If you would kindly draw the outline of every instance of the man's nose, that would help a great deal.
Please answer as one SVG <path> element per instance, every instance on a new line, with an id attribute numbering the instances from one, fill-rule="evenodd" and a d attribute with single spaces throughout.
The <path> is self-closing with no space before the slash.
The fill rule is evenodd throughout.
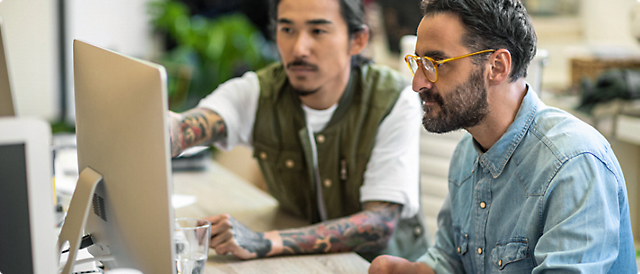
<path id="1" fill-rule="evenodd" d="M 419 92 L 423 88 L 431 89 L 433 87 L 434 83 L 433 83 L 427 79 L 422 70 L 422 68 L 420 68 L 415 71 L 414 76 L 412 82 L 412 87 L 415 92 Z"/>
<path id="2" fill-rule="evenodd" d="M 294 42 L 293 53 L 295 57 L 306 57 L 310 55 L 311 51 L 311 39 L 306 33 L 302 32 L 297 35 L 297 36 Z"/>

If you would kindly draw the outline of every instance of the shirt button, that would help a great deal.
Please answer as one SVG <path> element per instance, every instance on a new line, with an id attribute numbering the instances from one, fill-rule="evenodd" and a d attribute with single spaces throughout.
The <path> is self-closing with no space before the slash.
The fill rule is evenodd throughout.
<path id="1" fill-rule="evenodd" d="M 502 266 L 502 260 L 499 260 L 498 265 L 501 266 Z"/>
<path id="2" fill-rule="evenodd" d="M 481 202 L 480 205 L 480 206 L 483 210 L 486 206 L 486 203 L 485 202 Z"/>
<path id="3" fill-rule="evenodd" d="M 332 183 L 333 182 L 329 179 L 325 179 L 323 183 L 325 187 L 329 188 L 330 186 L 331 188 Z"/>
<path id="4" fill-rule="evenodd" d="M 482 248 L 478 248 L 478 254 L 482 254 L 483 251 Z"/>
<path id="5" fill-rule="evenodd" d="M 289 159 L 290 160 L 286 160 L 285 162 L 285 166 L 288 168 L 293 168 L 295 166 L 294 161 Z"/>
<path id="6" fill-rule="evenodd" d="M 457 252 L 460 253 L 461 253 L 461 247 L 457 247 Z"/>
<path id="7" fill-rule="evenodd" d="M 259 157 L 261 158 L 259 159 L 266 160 L 267 158 L 268 157 L 266 152 L 260 152 Z"/>
<path id="8" fill-rule="evenodd" d="M 323 143 L 324 143 L 326 139 L 324 135 L 320 134 L 316 137 L 318 143 L 322 144 Z"/>

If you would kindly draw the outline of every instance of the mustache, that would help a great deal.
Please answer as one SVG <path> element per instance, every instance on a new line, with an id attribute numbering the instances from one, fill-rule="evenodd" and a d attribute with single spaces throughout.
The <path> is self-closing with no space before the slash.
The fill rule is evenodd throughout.
<path id="1" fill-rule="evenodd" d="M 443 97 L 440 94 L 436 93 L 431 89 L 428 89 L 424 87 L 422 88 L 421 88 L 419 93 L 420 97 L 423 102 L 435 102 L 439 105 L 443 107 L 444 103 Z"/>
<path id="2" fill-rule="evenodd" d="M 286 65 L 287 70 L 288 69 L 292 67 L 300 67 L 313 70 L 318 70 L 318 66 L 316 65 L 303 60 L 294 60 Z"/>

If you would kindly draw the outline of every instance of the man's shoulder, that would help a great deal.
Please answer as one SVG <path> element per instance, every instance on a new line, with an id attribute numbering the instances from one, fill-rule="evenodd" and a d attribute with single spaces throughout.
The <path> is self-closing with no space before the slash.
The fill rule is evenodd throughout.
<path id="1" fill-rule="evenodd" d="M 261 98 L 269 98 L 273 96 L 277 96 L 278 91 L 283 87 L 287 80 L 287 75 L 284 67 L 281 62 L 274 62 L 255 72 L 258 79 L 260 90 L 260 94 Z"/>
<path id="2" fill-rule="evenodd" d="M 400 72 L 391 68 L 387 66 L 373 63 L 368 63 L 370 64 L 365 64 L 360 68 L 361 72 L 361 78 L 362 82 L 366 85 L 375 86 L 376 88 L 394 91 L 399 93 L 404 88 L 410 84 L 410 78 L 401 74 Z"/>
<path id="3" fill-rule="evenodd" d="M 538 111 L 527 135 L 519 145 L 513 157 L 518 164 L 518 174 L 525 179 L 525 184 L 529 193 L 546 193 L 549 182 L 562 170 L 566 171 L 562 174 L 571 175 L 573 168 L 566 168 L 569 163 L 597 164 L 590 168 L 609 167 L 613 170 L 618 170 L 618 165 L 609 143 L 606 138 L 590 125 L 570 114 L 558 109 L 544 107 Z M 592 160 L 582 161 L 586 159 Z"/>
<path id="4" fill-rule="evenodd" d="M 360 82 L 358 86 L 363 95 L 363 99 L 368 102 L 369 105 L 390 110 L 400 99 L 404 89 L 409 86 L 410 82 L 407 77 L 396 71 L 384 65 L 370 64 L 365 64 L 360 67 Z"/>
<path id="5" fill-rule="evenodd" d="M 577 154 L 586 152 L 600 154 L 609 149 L 610 146 L 606 138 L 598 131 L 590 125 L 567 112 L 555 108 L 547 107 L 540 110 L 537 114 L 531 129 L 536 136 L 548 147 L 561 157 L 571 157 Z"/>
<path id="6" fill-rule="evenodd" d="M 274 62 L 266 66 L 254 72 L 258 75 L 259 78 L 266 77 L 271 77 L 279 75 L 286 75 L 283 64 L 280 62 Z"/>

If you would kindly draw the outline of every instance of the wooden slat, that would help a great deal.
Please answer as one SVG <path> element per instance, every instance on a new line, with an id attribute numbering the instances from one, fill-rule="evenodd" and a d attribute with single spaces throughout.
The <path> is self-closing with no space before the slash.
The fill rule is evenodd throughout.
<path id="1" fill-rule="evenodd" d="M 440 198 L 444 199 L 448 192 L 448 185 L 446 177 L 435 177 L 427 175 L 421 175 L 421 196 L 431 196 Z"/>

